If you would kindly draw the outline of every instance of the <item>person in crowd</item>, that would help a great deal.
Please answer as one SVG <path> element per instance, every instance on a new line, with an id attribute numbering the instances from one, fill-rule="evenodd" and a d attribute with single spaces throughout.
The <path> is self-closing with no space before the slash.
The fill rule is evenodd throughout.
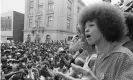
<path id="1" fill-rule="evenodd" d="M 56 68 L 60 67 L 61 69 L 62 65 L 60 64 L 62 52 L 65 50 L 61 47 L 60 46 L 55 54 L 54 59 L 54 63 Z"/>
<path id="2" fill-rule="evenodd" d="M 133 52 L 133 14 L 128 12 L 124 12 L 125 20 L 125 22 L 127 26 L 127 35 L 124 37 L 123 38 L 121 42 L 121 45 L 123 42 L 123 46 L 128 48 L 129 49 Z"/>
<path id="3" fill-rule="evenodd" d="M 127 12 L 132 12 L 133 4 L 133 0 L 121 0 L 122 5 L 120 7 L 122 11 Z"/>
<path id="4" fill-rule="evenodd" d="M 103 2 L 101 3 L 95 3 L 91 5 L 86 6 L 81 12 L 79 17 L 79 21 L 81 28 L 82 26 L 83 33 L 85 36 L 88 44 L 93 45 L 95 45 L 96 50 L 98 55 L 96 61 L 94 65 L 93 70 L 89 69 L 89 67 L 87 68 L 81 67 L 74 64 L 71 64 L 73 70 L 78 71 L 76 72 L 81 72 L 83 75 L 81 79 L 77 79 L 80 80 L 132 80 L 133 78 L 133 54 L 129 49 L 122 46 L 120 42 L 125 35 L 126 37 L 126 28 L 125 19 L 123 13 L 116 7 L 108 3 Z M 61 73 L 62 72 L 57 71 L 54 73 L 61 76 L 65 79 L 74 80 L 78 80 L 72 77 Z"/>
<path id="5" fill-rule="evenodd" d="M 11 61 L 8 63 L 12 65 L 9 66 L 8 64 L 7 67 L 9 68 L 5 69 L 9 71 L 8 72 L 7 74 L 5 70 L 4 73 L 5 71 L 4 75 L 5 79 L 8 79 L 6 80 L 11 79 L 15 78 L 15 79 L 18 78 L 16 79 L 21 79 L 22 78 L 21 74 L 26 73 L 22 70 L 17 70 L 18 62 L 19 61 Z"/>

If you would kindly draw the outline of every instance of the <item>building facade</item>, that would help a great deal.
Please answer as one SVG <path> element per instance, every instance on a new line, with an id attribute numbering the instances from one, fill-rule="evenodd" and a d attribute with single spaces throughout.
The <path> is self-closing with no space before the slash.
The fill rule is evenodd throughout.
<path id="1" fill-rule="evenodd" d="M 103 2 L 107 2 L 111 3 L 112 0 L 103 0 Z"/>
<path id="2" fill-rule="evenodd" d="M 2 43 L 6 43 L 8 39 L 10 42 L 11 40 L 16 41 L 23 41 L 23 36 L 24 22 L 24 14 L 14 11 L 11 11 L 1 14 L 1 41 Z"/>
<path id="3" fill-rule="evenodd" d="M 26 0 L 25 12 L 25 16 L 24 33 L 24 41 L 26 41 L 29 35 L 31 39 L 30 38 L 31 42 L 33 42 L 38 41 L 43 43 L 47 41 L 51 41 L 64 40 L 66 39 L 67 41 L 68 36 L 75 35 L 76 33 L 76 28 L 78 25 L 78 15 L 79 11 L 86 5 L 80 0 Z"/>

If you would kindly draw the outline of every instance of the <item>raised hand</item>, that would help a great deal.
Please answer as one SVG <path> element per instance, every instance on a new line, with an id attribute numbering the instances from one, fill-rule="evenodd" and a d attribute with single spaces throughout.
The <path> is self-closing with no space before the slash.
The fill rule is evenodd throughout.
<path id="1" fill-rule="evenodd" d="M 24 73 L 26 72 L 22 69 L 21 69 L 17 72 Z"/>
<path id="2" fill-rule="evenodd" d="M 84 79 L 91 80 L 98 80 L 91 70 L 92 69 L 86 69 L 77 65 L 73 64 L 71 64 L 73 70 L 74 70 L 83 74 L 83 76 L 81 80 L 83 79 L 84 80 Z"/>
<path id="3" fill-rule="evenodd" d="M 68 61 L 63 57 L 61 57 L 61 59 L 68 68 L 70 66 L 70 62 Z"/>

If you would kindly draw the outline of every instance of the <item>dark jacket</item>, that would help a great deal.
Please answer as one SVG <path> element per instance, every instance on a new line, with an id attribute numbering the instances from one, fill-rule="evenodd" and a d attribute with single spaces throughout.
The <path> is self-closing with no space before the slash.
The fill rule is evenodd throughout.
<path id="1" fill-rule="evenodd" d="M 125 42 L 123 45 L 123 46 L 127 48 L 133 52 L 133 41 L 130 40 L 130 41 Z"/>

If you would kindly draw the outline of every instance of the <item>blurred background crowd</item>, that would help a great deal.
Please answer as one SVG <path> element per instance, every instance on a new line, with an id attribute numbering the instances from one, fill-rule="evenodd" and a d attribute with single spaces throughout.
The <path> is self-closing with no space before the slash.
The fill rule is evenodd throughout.
<path id="1" fill-rule="evenodd" d="M 68 71 L 68 66 L 67 66 L 62 58 L 62 57 L 69 61 L 73 58 L 71 57 L 76 53 L 69 50 L 70 46 L 71 45 L 79 39 L 78 36 L 75 36 L 74 40 L 70 43 L 72 44 L 67 44 L 63 42 L 47 43 L 40 43 L 26 42 L 24 43 L 20 42 L 2 43 L 1 46 L 1 59 L 2 67 L 1 71 L 2 77 L 1 75 L 2 80 L 38 80 L 43 77 L 43 80 L 54 80 L 56 77 L 56 80 L 61 78 L 57 77 L 59 76 L 54 77 L 56 76 L 53 77 L 51 71 L 54 71 L 52 70 L 57 69 L 65 73 L 66 72 Z M 87 54 L 82 54 L 80 57 L 85 60 Z"/>

